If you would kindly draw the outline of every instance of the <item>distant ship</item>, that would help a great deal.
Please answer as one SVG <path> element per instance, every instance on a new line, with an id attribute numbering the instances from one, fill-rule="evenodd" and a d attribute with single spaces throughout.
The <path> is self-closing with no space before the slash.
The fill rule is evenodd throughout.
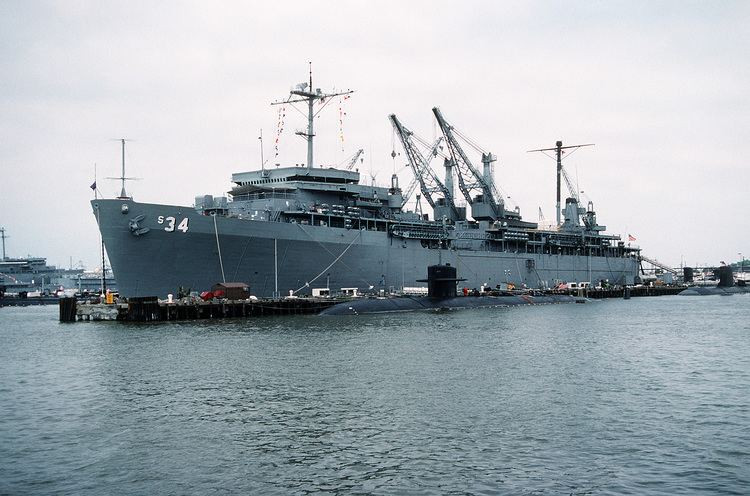
<path id="1" fill-rule="evenodd" d="M 266 168 L 261 157 L 261 169 L 232 174 L 233 187 L 226 196 L 197 195 L 193 206 L 140 203 L 126 195 L 124 164 L 120 197 L 90 201 L 122 296 L 164 296 L 188 290 L 202 291 L 221 281 L 246 282 L 256 296 L 310 295 L 317 287 L 336 292 L 397 292 L 416 285 L 428 266 L 444 262 L 455 266 L 469 288 L 505 286 L 550 288 L 564 281 L 633 284 L 639 268 L 639 249 L 626 246 L 619 236 L 605 234 L 605 227 L 598 224 L 591 202 L 585 209 L 574 190 L 561 207 L 560 190 L 562 143 L 557 142 L 558 175 L 557 224 L 547 228 L 522 220 L 519 209 L 507 209 L 492 179 L 493 153 L 482 153 L 483 172 L 477 170 L 462 147 L 457 130 L 447 123 L 439 109 L 432 109 L 443 134 L 437 143 L 428 146 L 391 114 L 390 121 L 403 146 L 415 179 L 404 191 L 394 173 L 389 188 L 363 184 L 353 162 L 341 168 L 314 166 L 313 152 L 315 104 L 352 92 L 326 93 L 313 87 L 311 73 L 309 81 L 296 86 L 287 98 L 274 104 L 307 106 L 307 130 L 296 133 L 307 139 L 307 165 Z M 434 209 L 432 220 L 418 208 L 414 213 L 404 207 L 418 186 L 418 206 L 422 199 Z M 443 181 L 431 168 L 428 160 L 441 154 L 440 141 L 445 148 Z M 456 180 L 466 205 L 459 205 L 454 190 Z"/>
<path id="2" fill-rule="evenodd" d="M 20 294 L 32 295 L 37 294 L 54 294 L 61 290 L 72 290 L 80 293 L 87 292 L 96 292 L 100 290 L 102 285 L 101 270 L 88 272 L 81 268 L 64 268 L 47 264 L 47 259 L 43 257 L 7 257 L 5 250 L 6 230 L 0 227 L 0 238 L 2 238 L 2 259 L 0 259 L 0 293 L 9 295 Z M 112 273 L 108 268 L 105 274 L 106 288 L 116 291 L 116 283 Z"/>

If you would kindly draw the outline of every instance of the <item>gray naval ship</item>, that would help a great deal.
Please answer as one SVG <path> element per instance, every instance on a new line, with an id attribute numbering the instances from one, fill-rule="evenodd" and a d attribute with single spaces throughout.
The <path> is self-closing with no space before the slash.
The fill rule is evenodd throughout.
<path id="1" fill-rule="evenodd" d="M 114 199 L 94 199 L 91 203 L 121 295 L 129 297 L 175 295 L 181 287 L 203 292 L 222 280 L 249 284 L 252 294 L 263 297 L 318 294 L 323 287 L 332 293 L 397 292 L 415 286 L 429 265 L 450 263 L 469 288 L 514 286 L 547 289 L 561 282 L 633 284 L 639 265 L 639 249 L 626 246 L 619 236 L 604 234 L 605 227 L 598 224 L 592 204 L 583 207 L 573 187 L 562 207 L 560 202 L 561 176 L 567 180 L 562 164 L 563 143 L 542 151 L 557 152 L 557 223 L 547 228 L 522 220 L 519 209 L 507 209 L 492 178 L 493 153 L 482 152 L 482 171 L 470 161 L 462 135 L 446 121 L 438 107 L 432 110 L 443 135 L 434 143 L 428 143 L 406 128 L 395 115 L 389 116 L 415 179 L 403 190 L 395 173 L 388 188 L 363 183 L 352 163 L 340 168 L 314 166 L 313 152 L 315 104 L 352 92 L 327 93 L 313 87 L 311 73 L 309 81 L 295 86 L 288 97 L 273 104 L 307 106 L 307 130 L 297 132 L 307 140 L 307 165 L 270 168 L 232 174 L 233 186 L 226 197 L 196 196 L 194 206 L 134 202 L 125 192 L 124 152 L 121 195 Z M 423 198 L 433 210 L 432 220 L 418 208 L 413 212 L 405 209 L 408 198 L 418 190 L 417 206 Z M 435 157 L 443 159 L 444 174 L 438 176 L 429 164 Z M 459 204 L 455 182 L 465 203 Z"/>

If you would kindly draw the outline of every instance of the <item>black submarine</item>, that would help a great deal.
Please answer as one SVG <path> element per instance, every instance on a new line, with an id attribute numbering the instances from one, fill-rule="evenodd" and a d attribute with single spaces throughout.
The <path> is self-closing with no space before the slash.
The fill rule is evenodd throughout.
<path id="1" fill-rule="evenodd" d="M 319 315 L 354 315 L 417 311 L 442 311 L 475 308 L 508 307 L 512 306 L 572 303 L 582 300 L 569 295 L 552 295 L 546 294 L 503 292 L 492 294 L 482 294 L 474 291 L 471 295 L 457 296 L 457 283 L 466 279 L 457 278 L 457 269 L 449 264 L 428 266 L 428 278 L 416 282 L 428 282 L 428 296 L 410 296 L 366 298 L 339 303 L 322 311 Z"/>
<path id="2" fill-rule="evenodd" d="M 714 287 L 702 287 L 696 286 L 687 288 L 678 294 L 681 296 L 700 296 L 723 295 L 729 295 L 750 293 L 750 288 L 746 285 L 744 280 L 738 280 L 736 286 L 733 273 L 731 266 L 724 265 L 715 269 L 715 274 L 718 278 L 718 284 Z M 693 274 L 692 269 L 686 267 L 684 271 L 684 279 L 687 284 L 693 281 Z"/>

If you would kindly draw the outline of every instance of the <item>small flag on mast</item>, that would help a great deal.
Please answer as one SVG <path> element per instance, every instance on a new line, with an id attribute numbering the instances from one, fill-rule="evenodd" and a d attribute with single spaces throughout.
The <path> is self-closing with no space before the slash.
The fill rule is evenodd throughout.
<path id="1" fill-rule="evenodd" d="M 95 191 L 96 189 L 96 181 L 94 181 L 90 186 L 91 189 Z"/>
<path id="2" fill-rule="evenodd" d="M 628 241 L 633 242 L 631 241 L 636 241 L 636 238 L 630 234 L 628 234 Z"/>

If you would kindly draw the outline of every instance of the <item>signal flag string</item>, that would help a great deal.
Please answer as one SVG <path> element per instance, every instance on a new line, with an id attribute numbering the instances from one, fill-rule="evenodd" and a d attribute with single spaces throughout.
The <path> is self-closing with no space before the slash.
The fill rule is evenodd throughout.
<path id="1" fill-rule="evenodd" d="M 347 114 L 343 109 L 343 102 L 350 98 L 350 95 L 346 95 L 342 98 L 339 98 L 339 136 L 341 144 L 341 151 L 344 152 L 344 118 Z"/>
<path id="2" fill-rule="evenodd" d="M 280 138 L 283 131 L 285 122 L 286 110 L 285 106 L 281 106 L 278 111 L 278 116 L 276 136 L 274 143 L 274 147 L 275 159 L 279 154 L 279 148 Z"/>

